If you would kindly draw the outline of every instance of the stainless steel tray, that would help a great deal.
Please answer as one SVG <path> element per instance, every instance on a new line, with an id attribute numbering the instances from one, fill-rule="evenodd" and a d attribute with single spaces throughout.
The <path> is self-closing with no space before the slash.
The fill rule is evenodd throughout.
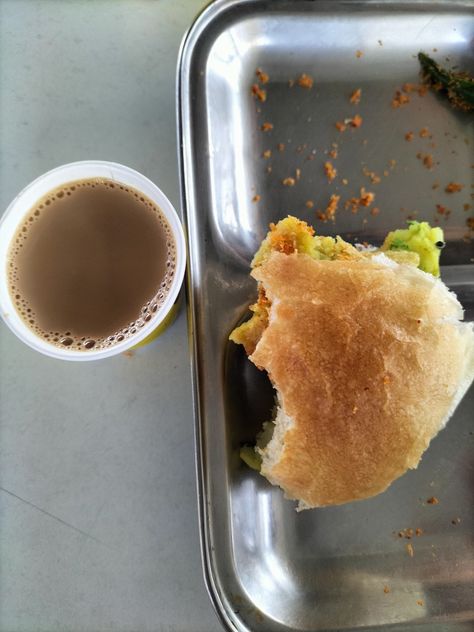
<path id="1" fill-rule="evenodd" d="M 472 204 L 473 116 L 455 111 L 438 96 L 411 94 L 410 104 L 393 110 L 390 100 L 404 82 L 418 82 L 419 66 L 414 54 L 423 49 L 442 61 L 473 71 L 473 2 L 393 2 L 223 0 L 211 4 L 197 19 L 184 41 L 180 59 L 178 84 L 182 187 L 190 249 L 188 282 L 195 397 L 198 485 L 205 579 L 215 607 L 227 629 L 276 631 L 291 630 L 472 630 L 474 625 L 473 486 L 472 443 L 473 390 L 467 395 L 447 428 L 434 440 L 418 469 L 403 476 L 385 493 L 373 499 L 339 507 L 295 513 L 294 504 L 239 460 L 239 445 L 252 439 L 272 407 L 272 392 L 265 377 L 247 361 L 241 349 L 226 342 L 229 332 L 255 297 L 255 284 L 248 276 L 250 261 L 269 224 L 291 212 L 315 224 L 320 233 L 342 235 L 375 243 L 410 216 L 442 222 L 449 243 L 444 252 L 443 278 L 457 291 L 471 317 L 474 306 L 473 243 L 465 239 L 467 212 L 462 204 Z M 339 193 L 342 201 L 358 193 L 361 186 L 376 193 L 377 216 L 339 209 L 335 223 L 316 221 L 315 209 L 326 205 L 330 193 Z M 266 102 L 260 103 L 249 94 L 257 66 L 269 74 Z M 339 133 L 333 123 L 358 111 L 363 117 L 362 128 Z M 315 79 L 311 91 L 287 84 L 305 71 Z M 340 175 L 330 188 L 323 173 L 323 163 L 330 159 Z M 465 184 L 462 193 L 447 195 L 443 189 L 451 180 Z M 396 535 L 404 528 L 423 529 L 423 535 L 407 540 Z M 416 153 L 432 153 L 436 165 L 426 170 Z M 301 169 L 301 179 L 292 187 L 284 187 L 280 181 Z M 357 108 L 348 102 L 352 90 L 361 87 L 363 99 Z M 362 168 L 381 174 L 381 183 L 373 184 Z M 327 157 L 333 142 L 338 143 L 338 159 Z M 453 210 L 449 217 L 436 211 L 436 203 Z M 264 134 L 259 127 L 267 120 L 274 128 Z M 404 140 L 408 130 L 416 133 L 413 142 Z M 437 506 L 425 503 L 432 495 L 439 499 Z M 261 157 L 264 150 L 272 149 L 271 160 Z M 418 136 L 425 126 L 432 138 Z M 316 203 L 311 211 L 304 204 L 310 199 Z M 407 553 L 407 543 L 413 545 L 413 558 Z M 285 151 L 277 151 L 277 143 L 285 143 Z"/>

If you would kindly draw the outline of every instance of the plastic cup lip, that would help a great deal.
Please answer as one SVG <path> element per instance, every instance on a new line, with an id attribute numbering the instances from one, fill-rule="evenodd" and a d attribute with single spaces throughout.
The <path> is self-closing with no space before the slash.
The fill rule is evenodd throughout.
<path id="1" fill-rule="evenodd" d="M 118 163 L 99 160 L 86 160 L 61 165 L 41 175 L 25 187 L 13 200 L 7 208 L 0 220 L 0 313 L 5 323 L 15 335 L 27 345 L 45 355 L 58 359 L 73 361 L 88 361 L 108 358 L 128 350 L 140 342 L 159 326 L 169 312 L 177 298 L 182 285 L 186 264 L 186 245 L 182 224 L 172 204 L 158 186 L 145 176 L 137 171 Z M 133 335 L 109 348 L 78 351 L 71 349 L 62 349 L 42 339 L 30 329 L 18 314 L 9 291 L 7 270 L 9 247 L 24 217 L 30 212 L 37 201 L 52 190 L 67 183 L 89 178 L 105 178 L 138 190 L 158 205 L 170 227 L 175 241 L 176 251 L 176 260 L 175 271 L 170 288 L 162 304 L 150 320 Z"/>

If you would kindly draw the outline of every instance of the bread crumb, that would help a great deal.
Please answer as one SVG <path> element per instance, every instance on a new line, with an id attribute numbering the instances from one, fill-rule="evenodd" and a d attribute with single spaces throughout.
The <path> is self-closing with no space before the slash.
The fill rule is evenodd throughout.
<path id="1" fill-rule="evenodd" d="M 363 119 L 360 115 L 356 114 L 354 117 L 350 118 L 346 118 L 342 124 L 344 127 L 342 130 L 340 127 L 340 122 L 336 123 L 336 127 L 341 131 L 345 131 L 345 130 L 348 125 L 352 127 L 357 128 L 361 127 Z"/>
<path id="2" fill-rule="evenodd" d="M 434 190 L 438 189 L 440 185 L 438 184 L 440 183 L 435 182 L 434 184 L 433 182 L 432 189 Z"/>
<path id="3" fill-rule="evenodd" d="M 361 92 L 362 92 L 361 88 L 357 88 L 359 89 L 354 90 L 350 97 L 350 103 L 355 104 L 359 104 L 360 102 L 361 96 Z"/>
<path id="4" fill-rule="evenodd" d="M 430 137 L 430 133 L 428 128 L 426 126 L 419 131 L 419 135 L 421 138 Z"/>
<path id="5" fill-rule="evenodd" d="M 373 202 L 375 198 L 375 194 L 371 192 L 366 192 L 364 187 L 362 187 L 360 191 L 360 198 L 359 202 L 361 206 L 367 207 L 371 205 Z"/>
<path id="6" fill-rule="evenodd" d="M 300 168 L 296 168 L 295 172 L 295 176 L 296 180 L 300 180 L 301 176 L 301 170 Z"/>
<path id="7" fill-rule="evenodd" d="M 265 132 L 273 130 L 273 124 L 269 122 L 264 122 L 261 127 L 261 129 L 264 133 Z"/>
<path id="8" fill-rule="evenodd" d="M 451 182 L 446 186 L 445 191 L 446 193 L 450 193 L 459 192 L 464 188 L 464 185 L 459 183 Z"/>
<path id="9" fill-rule="evenodd" d="M 372 216 L 376 216 L 380 213 L 380 209 L 377 207 L 373 207 L 370 212 Z"/>
<path id="10" fill-rule="evenodd" d="M 336 128 L 341 132 L 343 132 L 345 131 L 347 127 L 344 122 L 340 121 L 337 121 L 335 124 Z"/>
<path id="11" fill-rule="evenodd" d="M 383 589 L 383 592 L 386 594 L 390 593 L 390 590 L 389 586 L 385 585 Z"/>
<path id="12" fill-rule="evenodd" d="M 431 505 L 435 505 L 439 504 L 439 501 L 437 497 L 433 496 L 429 498 L 428 498 L 426 502 Z"/>
<path id="13" fill-rule="evenodd" d="M 325 162 L 324 167 L 325 173 L 327 177 L 330 182 L 334 180 L 337 174 L 337 169 L 335 169 L 331 162 Z"/>
<path id="14" fill-rule="evenodd" d="M 388 178 L 389 172 L 388 170 L 384 170 L 383 173 L 383 174 L 386 178 L 387 176 Z"/>
<path id="15" fill-rule="evenodd" d="M 406 546 L 406 548 L 407 552 L 410 557 L 414 557 L 414 549 L 412 544 L 410 543 L 409 542 Z"/>
<path id="16" fill-rule="evenodd" d="M 266 168 L 266 172 L 269 174 L 273 173 L 272 172 L 272 166 L 270 165 Z"/>
<path id="17" fill-rule="evenodd" d="M 272 154 L 272 151 L 269 149 L 263 152 L 262 156 L 266 159 L 270 158 Z"/>
<path id="18" fill-rule="evenodd" d="M 357 50 L 355 54 L 356 58 L 361 58 L 363 56 L 363 52 L 361 50 Z"/>
<path id="19" fill-rule="evenodd" d="M 279 152 L 283 152 L 285 149 L 285 144 L 281 143 L 278 143 L 277 148 Z"/>
<path id="20" fill-rule="evenodd" d="M 392 108 L 396 109 L 403 106 L 404 105 L 408 104 L 410 102 L 410 98 L 399 90 L 398 89 L 395 93 L 394 97 L 392 99 L 391 104 Z"/>
<path id="21" fill-rule="evenodd" d="M 300 87 L 307 89 L 311 89 L 313 85 L 314 81 L 312 77 L 304 73 L 298 78 L 297 82 Z"/>
<path id="22" fill-rule="evenodd" d="M 256 203 L 254 202 L 259 202 L 261 198 L 261 196 L 257 194 L 253 196 L 252 201 L 252 202 Z"/>
<path id="23" fill-rule="evenodd" d="M 424 605 L 424 602 L 422 600 L 418 600 L 416 601 L 417 605 L 422 606 Z"/>
<path id="24" fill-rule="evenodd" d="M 411 142 L 412 141 L 414 137 L 414 133 L 412 131 L 405 133 L 405 140 L 409 142 Z"/>
<path id="25" fill-rule="evenodd" d="M 296 181 L 295 180 L 293 177 L 287 177 L 282 180 L 282 184 L 285 186 L 290 187 L 294 186 Z"/>
<path id="26" fill-rule="evenodd" d="M 423 154 L 419 151 L 416 156 L 419 160 L 421 160 L 423 164 L 426 168 L 431 169 L 433 168 L 434 164 L 433 156 L 430 154 Z"/>
<path id="27" fill-rule="evenodd" d="M 392 169 L 396 166 L 397 162 L 396 160 L 392 159 L 389 161 L 389 165 L 391 169 Z"/>
<path id="28" fill-rule="evenodd" d="M 466 203 L 464 204 L 463 205 L 463 211 L 465 211 L 465 212 L 470 210 L 471 208 L 471 204 L 467 203 Z"/>
<path id="29" fill-rule="evenodd" d="M 326 214 L 328 219 L 334 219 L 338 206 L 340 198 L 340 196 L 338 195 L 333 194 L 330 196 L 330 200 L 328 205 L 326 209 Z"/>
<path id="30" fill-rule="evenodd" d="M 342 179 L 342 184 L 344 185 L 348 185 L 348 180 L 345 178 Z"/>
<path id="31" fill-rule="evenodd" d="M 261 102 L 265 102 L 267 97 L 266 90 L 263 89 L 256 83 L 251 86 L 251 92 L 253 96 Z"/>
<path id="32" fill-rule="evenodd" d="M 314 202 L 311 200 L 307 200 L 305 203 L 306 208 L 311 209 L 314 207 Z"/>
<path id="33" fill-rule="evenodd" d="M 329 153 L 329 155 L 332 157 L 330 158 L 336 159 L 338 156 L 338 152 L 337 148 L 333 148 Z"/>
<path id="34" fill-rule="evenodd" d="M 389 375 L 385 375 L 383 378 L 383 382 L 385 385 L 390 383 L 391 380 Z"/>
<path id="35" fill-rule="evenodd" d="M 423 530 L 420 528 L 416 528 L 415 531 L 416 536 L 421 536 L 423 534 Z"/>
<path id="36" fill-rule="evenodd" d="M 256 75 L 259 81 L 263 84 L 264 84 L 268 83 L 269 79 L 269 75 L 261 70 L 260 68 L 257 68 L 256 73 Z"/>
<path id="37" fill-rule="evenodd" d="M 131 358 L 135 355 L 133 350 L 128 350 L 123 352 L 122 351 L 122 355 L 128 358 Z"/>

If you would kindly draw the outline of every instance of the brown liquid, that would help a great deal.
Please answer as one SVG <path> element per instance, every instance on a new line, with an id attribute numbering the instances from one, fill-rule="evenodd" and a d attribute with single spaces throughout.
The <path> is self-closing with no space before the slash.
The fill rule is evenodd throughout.
<path id="1" fill-rule="evenodd" d="M 111 346 L 132 335 L 148 321 L 163 301 L 171 284 L 175 267 L 175 245 L 171 230 L 160 209 L 140 192 L 106 179 L 95 179 L 71 182 L 49 193 L 27 215 L 11 244 L 9 256 L 9 285 L 12 298 L 20 315 L 29 327 L 47 341 L 60 346 L 83 351 Z"/>

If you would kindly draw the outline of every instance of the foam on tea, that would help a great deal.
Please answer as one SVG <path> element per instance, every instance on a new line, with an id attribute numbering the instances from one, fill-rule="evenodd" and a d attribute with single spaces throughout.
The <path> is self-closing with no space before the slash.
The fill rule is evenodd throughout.
<path id="1" fill-rule="evenodd" d="M 159 207 L 143 194 L 129 186 L 101 178 L 71 182 L 52 191 L 38 202 L 25 217 L 10 246 L 8 266 L 9 290 L 17 310 L 29 328 L 46 341 L 64 348 L 84 350 L 110 347 L 131 336 L 146 323 L 159 308 L 171 286 L 175 270 L 176 248 L 171 229 Z"/>

